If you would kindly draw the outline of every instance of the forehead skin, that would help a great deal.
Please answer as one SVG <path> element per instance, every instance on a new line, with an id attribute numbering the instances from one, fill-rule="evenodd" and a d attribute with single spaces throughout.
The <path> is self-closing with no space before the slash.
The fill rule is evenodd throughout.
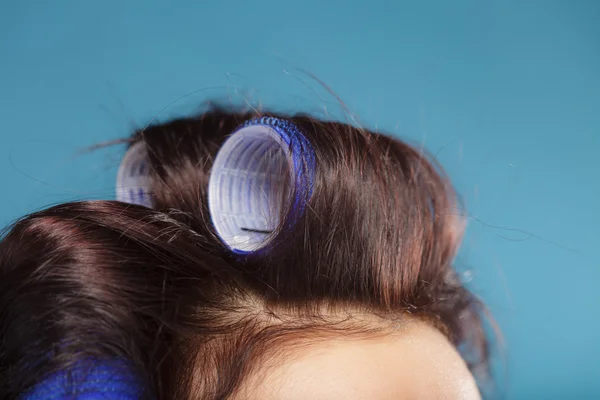
<path id="1" fill-rule="evenodd" d="M 473 377 L 454 348 L 440 332 L 424 323 L 412 322 L 400 330 L 398 334 L 366 339 L 329 339 L 318 342 L 283 360 L 276 360 L 272 367 L 259 376 L 251 376 L 238 395 L 234 396 L 235 400 L 388 400 L 477 400 L 481 399 Z"/>

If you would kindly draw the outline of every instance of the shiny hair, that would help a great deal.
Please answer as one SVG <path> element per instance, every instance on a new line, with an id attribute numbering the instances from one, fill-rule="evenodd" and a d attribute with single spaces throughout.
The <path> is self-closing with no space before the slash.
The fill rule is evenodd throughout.
<path id="1" fill-rule="evenodd" d="M 134 133 L 128 144 L 144 143 L 150 168 L 152 208 L 112 201 L 70 202 L 28 215 L 12 226 L 0 244 L 0 383 L 0 398 L 17 398 L 50 375 L 95 360 L 120 360 L 151 399 L 226 399 L 235 394 L 247 376 L 274 355 L 331 335 L 360 336 L 386 334 L 409 316 L 427 321 L 446 335 L 474 372 L 487 369 L 489 354 L 480 301 L 462 284 L 452 264 L 462 238 L 464 225 L 456 195 L 443 170 L 423 151 L 395 138 L 339 122 L 320 120 L 307 115 L 284 115 L 213 108 L 197 116 L 155 125 Z M 218 237 L 211 222 L 207 201 L 208 180 L 214 158 L 227 136 L 246 120 L 266 115 L 290 120 L 300 129 L 311 144 L 315 154 L 315 179 L 312 194 L 306 200 L 306 211 L 293 226 L 279 226 L 268 251 L 241 257 L 232 253 Z M 356 312 L 371 314 L 380 322 L 367 322 L 351 317 Z"/>

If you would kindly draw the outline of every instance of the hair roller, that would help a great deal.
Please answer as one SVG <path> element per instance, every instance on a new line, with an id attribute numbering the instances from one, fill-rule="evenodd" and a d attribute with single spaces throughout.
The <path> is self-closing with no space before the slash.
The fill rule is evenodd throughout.
<path id="1" fill-rule="evenodd" d="M 290 121 L 272 117 L 263 117 L 247 121 L 227 139 L 215 157 L 209 180 L 208 203 L 212 221 L 218 235 L 225 245 L 237 254 L 249 254 L 264 249 L 272 240 L 278 228 L 286 229 L 294 225 L 305 212 L 306 204 L 312 193 L 315 173 L 315 156 L 312 146 L 299 129 Z"/>
<path id="2" fill-rule="evenodd" d="M 129 367 L 124 361 L 112 360 L 98 361 L 94 359 L 87 362 L 80 362 L 70 369 L 65 371 L 60 371 L 48 377 L 19 399 L 26 400 L 92 400 L 96 399 L 115 400 L 137 400 L 148 397 L 148 392 L 134 375 Z"/>
<path id="3" fill-rule="evenodd" d="M 153 204 L 150 190 L 151 186 L 149 165 L 147 159 L 147 152 L 145 144 L 142 140 L 133 144 L 126 153 L 120 165 L 117 176 L 116 195 L 116 200 L 132 204 L 136 204 L 152 208 Z"/>

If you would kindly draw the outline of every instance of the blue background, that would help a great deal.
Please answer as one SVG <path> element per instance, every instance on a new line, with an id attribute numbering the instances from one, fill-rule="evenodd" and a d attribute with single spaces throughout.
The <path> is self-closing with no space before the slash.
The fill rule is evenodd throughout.
<path id="1" fill-rule="evenodd" d="M 115 174 L 123 149 L 113 148 L 90 154 L 77 154 L 85 146 L 125 136 L 157 115 L 161 119 L 194 111 L 206 99 L 215 98 L 278 108 L 343 115 L 335 99 L 300 68 L 309 71 L 332 87 L 364 124 L 422 144 L 439 158 L 451 175 L 471 215 L 464 247 L 458 261 L 475 291 L 487 301 L 505 336 L 505 347 L 497 358 L 499 394 L 511 399 L 600 399 L 600 305 L 599 204 L 600 186 L 600 1 L 454 1 L 450 2 L 352 1 L 114 1 L 0 1 L 0 222 L 4 225 L 21 215 L 53 203 L 82 198 L 113 198 Z"/>

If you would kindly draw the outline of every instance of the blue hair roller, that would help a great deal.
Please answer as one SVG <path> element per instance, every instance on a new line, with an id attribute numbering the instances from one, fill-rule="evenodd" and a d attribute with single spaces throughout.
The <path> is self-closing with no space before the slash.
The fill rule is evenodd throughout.
<path id="1" fill-rule="evenodd" d="M 315 155 L 310 143 L 296 125 L 287 120 L 271 117 L 263 117 L 247 121 L 227 139 L 215 157 L 209 180 L 208 195 L 208 203 L 212 221 L 217 233 L 226 246 L 236 254 L 250 254 L 264 249 L 272 238 L 274 230 L 283 224 L 284 229 L 291 228 L 305 212 L 306 204 L 312 193 L 315 176 Z"/>
<path id="2" fill-rule="evenodd" d="M 68 371 L 61 371 L 52 375 L 37 385 L 31 390 L 20 397 L 20 400 L 139 400 L 148 398 L 148 393 L 141 385 L 124 361 L 115 360 L 103 361 L 91 360 L 87 362 L 81 362 Z"/>
<path id="3" fill-rule="evenodd" d="M 117 176 L 116 195 L 116 200 L 132 204 L 136 204 L 152 208 L 151 186 L 149 165 L 148 164 L 146 147 L 144 142 L 140 141 L 131 146 L 125 155 L 120 165 Z"/>

